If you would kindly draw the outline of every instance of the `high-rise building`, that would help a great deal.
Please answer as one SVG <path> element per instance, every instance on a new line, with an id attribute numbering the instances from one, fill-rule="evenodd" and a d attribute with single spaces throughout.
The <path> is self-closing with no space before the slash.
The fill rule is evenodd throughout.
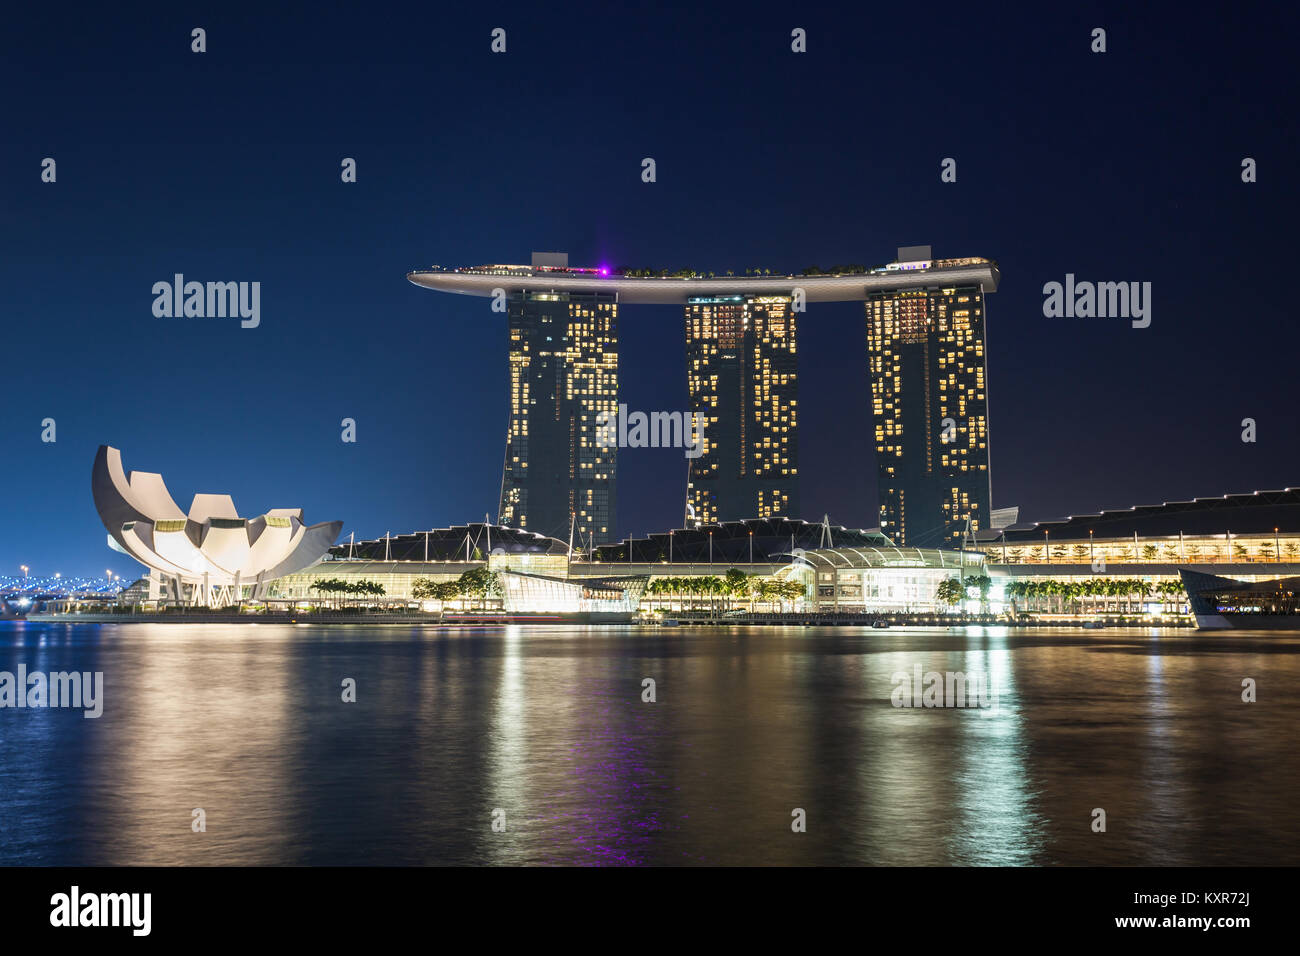
<path id="1" fill-rule="evenodd" d="M 984 296 L 996 291 L 1001 276 L 995 261 L 981 257 L 935 260 L 925 246 L 900 249 L 896 261 L 877 266 L 845 265 L 781 275 L 650 274 L 646 271 L 570 266 L 564 253 L 535 253 L 531 265 L 493 264 L 412 271 L 407 279 L 424 288 L 462 295 L 507 298 L 510 317 L 511 418 L 499 521 L 567 540 L 571 516 L 577 536 L 607 540 L 614 534 L 615 450 L 599 445 L 597 415 L 617 413 L 617 308 L 624 303 L 685 305 L 690 408 L 704 416 L 703 456 L 689 460 L 687 502 L 697 522 L 799 516 L 795 293 L 807 303 L 866 301 L 871 388 L 880 479 L 880 530 L 902 544 L 940 546 L 991 527 L 984 324 Z"/>
<path id="2" fill-rule="evenodd" d="M 991 527 L 984 284 L 944 282 L 941 270 L 961 267 L 967 260 L 931 260 L 929 247 L 902 248 L 892 271 L 916 270 L 917 287 L 867 292 L 866 311 L 871 392 L 877 458 L 880 531 L 899 544 L 933 548 L 960 543 L 966 531 L 976 532 Z"/>
<path id="3" fill-rule="evenodd" d="M 617 294 L 519 291 L 510 293 L 507 300 L 509 338 L 510 416 L 499 512 L 499 523 L 568 540 L 571 528 L 577 540 L 606 541 L 614 535 L 617 448 L 599 444 L 597 418 L 601 413 L 616 414 L 618 383 L 618 311 Z"/>
<path id="4" fill-rule="evenodd" d="M 690 461 L 687 494 L 695 522 L 709 522 L 798 516 L 797 368 L 796 317 L 789 295 L 728 295 L 690 298 L 685 309 L 687 374 L 690 411 L 702 418 L 703 452 Z"/>

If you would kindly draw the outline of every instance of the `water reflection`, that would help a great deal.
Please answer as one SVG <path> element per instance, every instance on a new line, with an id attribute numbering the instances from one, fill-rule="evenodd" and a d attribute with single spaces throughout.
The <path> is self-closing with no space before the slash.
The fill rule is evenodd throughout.
<path id="1" fill-rule="evenodd" d="M 0 711 L 0 862 L 55 864 L 824 864 L 1293 864 L 1300 842 L 1291 794 L 1300 777 L 1300 757 L 1289 743 L 1297 713 L 1290 691 L 1300 676 L 1300 643 L 1286 636 L 1111 632 L 733 629 L 654 632 L 623 628 L 500 628 L 109 625 L 0 624 L 0 669 L 104 671 L 105 716 L 85 721 L 78 711 Z M 987 673 L 997 694 L 993 708 L 900 708 L 892 705 L 893 673 Z M 1241 702 L 1241 680 L 1257 680 L 1261 703 Z M 1107 833 L 1092 832 L 1092 809 L 1106 809 Z M 207 833 L 191 831 L 193 808 L 206 810 Z M 342 700 L 343 680 L 356 680 L 356 703 Z M 644 677 L 655 680 L 656 702 L 642 701 Z M 791 831 L 794 811 L 806 813 L 807 832 Z"/>

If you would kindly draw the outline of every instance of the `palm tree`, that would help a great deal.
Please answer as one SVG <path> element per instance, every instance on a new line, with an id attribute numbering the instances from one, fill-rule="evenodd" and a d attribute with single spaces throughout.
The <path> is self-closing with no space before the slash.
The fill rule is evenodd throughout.
<path id="1" fill-rule="evenodd" d="M 727 599 L 730 593 L 730 584 L 722 577 L 714 575 L 709 577 L 708 582 L 708 586 L 711 593 L 711 613 L 714 612 L 714 598 L 720 598 Z M 723 602 L 729 607 L 729 602 Z"/>
<path id="2" fill-rule="evenodd" d="M 993 583 L 991 578 L 985 573 L 981 572 L 980 574 L 966 579 L 966 588 L 975 587 L 979 592 L 981 608 L 981 613 L 987 613 L 988 609 L 988 598 Z"/>
<path id="3" fill-rule="evenodd" d="M 310 590 L 316 591 L 320 594 L 335 594 L 340 592 L 346 588 L 346 583 L 336 578 L 318 580 L 310 586 Z"/>
<path id="4" fill-rule="evenodd" d="M 728 597 L 728 606 L 730 610 L 732 597 L 743 597 L 748 591 L 748 575 L 739 569 L 733 568 L 726 572 L 724 580 Z"/>
<path id="5" fill-rule="evenodd" d="M 1136 579 L 1132 582 L 1133 586 L 1133 593 L 1137 594 L 1139 611 L 1144 599 L 1152 595 L 1153 589 L 1152 585 L 1148 582 L 1140 579 Z"/>
<path id="6" fill-rule="evenodd" d="M 1167 594 L 1171 599 L 1171 603 L 1177 608 L 1187 603 L 1187 596 L 1180 578 L 1167 583 Z"/>
<path id="7" fill-rule="evenodd" d="M 386 590 L 383 585 L 373 581 L 362 579 L 350 582 L 339 582 L 341 586 L 339 589 L 351 595 L 363 595 L 380 596 L 385 594 Z"/>
<path id="8" fill-rule="evenodd" d="M 1069 580 L 1058 582 L 1058 592 L 1060 596 L 1061 613 L 1069 613 L 1072 609 L 1078 595 L 1078 589 L 1074 582 Z"/>
<path id="9" fill-rule="evenodd" d="M 1013 615 L 1018 612 L 1016 601 L 1024 595 L 1025 581 L 1016 579 L 1006 584 L 1004 588 L 1004 594 L 1010 602 Z"/>
<path id="10" fill-rule="evenodd" d="M 691 580 L 691 591 L 693 596 L 698 599 L 709 595 L 709 591 L 708 576 L 703 577 L 696 577 Z"/>
<path id="11" fill-rule="evenodd" d="M 695 579 L 688 576 L 683 576 L 678 579 L 678 586 L 680 609 L 683 611 L 694 609 L 694 605 Z"/>
<path id="12" fill-rule="evenodd" d="M 709 611 L 710 617 L 715 613 L 715 598 L 721 588 L 721 579 L 716 576 L 705 576 L 696 580 L 700 595 L 709 598 Z"/>
<path id="13" fill-rule="evenodd" d="M 1122 613 L 1131 613 L 1131 591 L 1129 579 L 1116 579 L 1114 580 L 1114 589 L 1113 593 L 1116 599 L 1116 607 L 1119 611 L 1119 599 L 1123 597 L 1124 603 Z"/>
<path id="14" fill-rule="evenodd" d="M 659 596 L 664 592 L 665 578 L 653 578 L 648 582 L 645 593 L 650 599 L 651 611 L 655 611 L 655 603 L 654 599 Z"/>

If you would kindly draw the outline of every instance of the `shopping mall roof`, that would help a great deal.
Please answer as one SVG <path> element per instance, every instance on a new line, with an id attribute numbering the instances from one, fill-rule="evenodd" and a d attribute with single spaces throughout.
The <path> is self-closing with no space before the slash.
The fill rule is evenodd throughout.
<path id="1" fill-rule="evenodd" d="M 335 559 L 356 559 L 376 561 L 418 561 L 483 560 L 493 552 L 564 555 L 568 553 L 567 545 L 557 539 L 521 529 L 494 524 L 471 523 L 464 525 L 387 536 L 371 540 L 341 543 L 329 549 L 330 556 Z"/>
<path id="2" fill-rule="evenodd" d="M 1240 535 L 1300 532 L 1300 488 L 1281 489 L 1138 506 L 1001 529 L 989 529 L 976 535 L 980 541 L 1002 541 L 1004 531 L 1006 542 L 1042 542 L 1045 536 L 1050 540 L 1102 539 L 1137 536 L 1148 537 L 1187 535 Z"/>
<path id="3" fill-rule="evenodd" d="M 796 561 L 801 559 L 812 567 L 821 569 L 898 568 L 943 568 L 960 569 L 964 561 L 967 568 L 983 564 L 984 556 L 978 552 L 916 548 L 912 547 L 842 547 L 830 549 L 817 549 L 795 552 Z"/>
<path id="4" fill-rule="evenodd" d="M 698 563 L 711 560 L 715 563 L 745 563 L 752 562 L 785 562 L 794 550 L 845 545 L 884 546 L 893 547 L 892 541 L 877 530 L 855 529 L 789 518 L 756 518 L 699 525 L 650 534 L 645 537 L 626 539 L 616 543 L 597 546 L 596 555 L 600 561 L 629 561 L 638 562 Z"/>

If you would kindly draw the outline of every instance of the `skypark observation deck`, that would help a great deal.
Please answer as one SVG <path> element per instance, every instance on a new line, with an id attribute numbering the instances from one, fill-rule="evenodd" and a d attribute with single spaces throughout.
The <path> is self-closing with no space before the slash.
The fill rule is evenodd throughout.
<path id="1" fill-rule="evenodd" d="M 509 293 L 523 292 L 612 293 L 623 304 L 686 304 L 690 299 L 732 296 L 790 295 L 795 287 L 804 290 L 806 302 L 863 301 L 873 292 L 978 285 L 987 293 L 996 291 L 1000 276 L 997 265 L 988 259 L 961 259 L 950 265 L 939 259 L 923 268 L 882 267 L 859 273 L 789 275 L 631 277 L 607 269 L 509 265 L 488 265 L 447 270 L 438 268 L 413 271 L 406 276 L 415 285 L 439 291 L 489 297 L 498 287 Z"/>

